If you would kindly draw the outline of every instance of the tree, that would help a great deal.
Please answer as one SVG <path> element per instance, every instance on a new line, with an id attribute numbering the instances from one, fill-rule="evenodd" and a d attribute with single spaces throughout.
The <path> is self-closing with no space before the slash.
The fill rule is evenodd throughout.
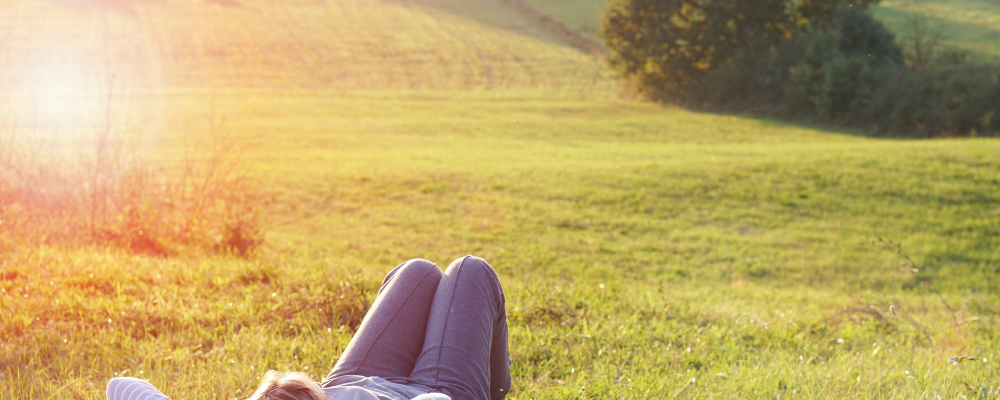
<path id="1" fill-rule="evenodd" d="M 879 84 L 903 63 L 903 53 L 894 41 L 894 35 L 868 13 L 854 8 L 847 8 L 834 13 L 824 27 L 805 33 L 799 37 L 796 43 L 801 52 L 797 62 L 790 70 L 789 85 L 798 93 L 803 94 L 809 99 L 800 103 L 811 105 L 816 116 L 829 120 L 841 119 L 848 115 L 869 117 L 867 111 L 871 97 Z"/>
<path id="2" fill-rule="evenodd" d="M 831 28 L 835 20 L 835 15 L 840 11 L 847 10 L 862 11 L 866 10 L 870 7 L 877 4 L 879 0 L 853 0 L 849 1 L 825 0 L 799 0 L 796 12 L 800 27 L 805 30 L 813 30 L 823 28 Z"/>
<path id="3" fill-rule="evenodd" d="M 851 7 L 865 8 L 877 0 L 658 0 L 612 0 L 604 16 L 600 32 L 611 52 L 609 60 L 613 68 L 623 77 L 635 85 L 639 92 L 657 100 L 679 102 L 686 101 L 708 73 L 721 67 L 739 53 L 761 53 L 771 51 L 800 31 L 825 26 L 833 20 L 833 15 L 838 8 Z"/>

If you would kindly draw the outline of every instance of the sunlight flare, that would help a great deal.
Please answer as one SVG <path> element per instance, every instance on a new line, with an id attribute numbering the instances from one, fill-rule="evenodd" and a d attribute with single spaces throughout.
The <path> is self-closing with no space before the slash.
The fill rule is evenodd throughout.
<path id="1" fill-rule="evenodd" d="M 19 2 L 0 8 L 0 39 L 4 39 L 0 53 L 0 107 L 4 120 L 0 136 L 9 138 L 8 143 L 28 148 L 42 146 L 79 158 L 80 148 L 112 136 L 138 135 L 138 142 L 144 142 L 159 129 L 161 109 L 156 93 L 159 89 L 161 72 L 158 53 L 139 21 L 127 14 L 105 12 L 100 9 L 73 7 L 63 2 Z"/>
<path id="2" fill-rule="evenodd" d="M 24 81 L 25 86 L 22 90 L 26 92 L 26 106 L 31 107 L 37 120 L 59 127 L 87 124 L 86 118 L 97 111 L 95 106 L 100 102 L 99 88 L 95 84 L 99 74 L 78 60 L 66 62 L 43 62 L 28 69 L 28 75 Z"/>

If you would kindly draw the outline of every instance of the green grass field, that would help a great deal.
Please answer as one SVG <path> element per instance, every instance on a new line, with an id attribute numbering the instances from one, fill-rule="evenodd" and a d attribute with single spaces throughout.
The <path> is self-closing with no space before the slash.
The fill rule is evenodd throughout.
<path id="1" fill-rule="evenodd" d="M 888 0 L 882 2 L 874 11 L 875 15 L 901 38 L 905 40 L 913 31 L 914 16 L 929 28 L 929 32 L 939 36 L 943 48 L 964 51 L 978 57 L 995 63 L 1000 57 L 1000 3 L 994 1 L 978 0 L 945 1 L 931 0 Z"/>
<path id="2" fill-rule="evenodd" d="M 0 399 L 101 398 L 108 378 L 142 376 L 174 399 L 246 398 L 267 369 L 298 369 L 320 380 L 334 363 L 375 294 L 383 274 L 401 261 L 420 256 L 444 265 L 467 253 L 484 257 L 496 268 L 507 290 L 515 399 L 618 398 L 995 398 L 1000 395 L 1000 294 L 1000 141 L 984 139 L 936 140 L 885 140 L 744 116 L 721 116 L 614 98 L 618 88 L 601 62 L 562 43 L 501 2 L 463 1 L 207 2 L 159 0 L 135 6 L 106 1 L 86 10 L 69 10 L 47 2 L 10 2 L 4 14 L 7 37 L 38 38 L 39 42 L 13 41 L 1 55 L 11 61 L 74 37 L 51 27 L 78 26 L 82 50 L 106 40 L 139 50 L 131 77 L 158 76 L 156 87 L 132 90 L 136 110 L 157 109 L 156 144 L 148 150 L 169 159 L 180 135 L 205 133 L 216 120 L 245 143 L 244 168 L 274 200 L 264 249 L 250 259 L 193 255 L 157 258 L 110 249 L 25 245 L 4 246 L 0 269 Z M 551 15 L 579 15 L 572 2 L 531 2 Z M 126 33 L 138 26 L 153 46 Z M 965 355 L 976 359 L 950 365 L 947 358 Z"/>

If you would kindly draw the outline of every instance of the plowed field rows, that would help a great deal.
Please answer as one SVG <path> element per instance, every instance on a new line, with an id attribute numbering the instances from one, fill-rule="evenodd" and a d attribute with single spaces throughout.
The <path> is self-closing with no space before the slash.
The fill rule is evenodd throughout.
<path id="1" fill-rule="evenodd" d="M 141 81 L 176 88 L 374 89 L 378 90 L 413 89 L 579 88 L 607 89 L 612 85 L 601 61 L 572 47 L 533 23 L 499 0 L 420 0 L 414 1 L 368 0 L 321 1 L 297 0 L 279 2 L 218 0 L 94 1 L 37 1 L 3 2 L 0 6 L 0 36 L 3 46 L 5 80 L 11 81 L 11 71 L 27 67 L 11 60 L 30 59 L 41 55 L 75 65 L 92 63 L 114 70 L 142 68 Z M 91 70 L 80 75 L 106 76 Z M 32 63 L 30 69 L 46 63 Z"/>

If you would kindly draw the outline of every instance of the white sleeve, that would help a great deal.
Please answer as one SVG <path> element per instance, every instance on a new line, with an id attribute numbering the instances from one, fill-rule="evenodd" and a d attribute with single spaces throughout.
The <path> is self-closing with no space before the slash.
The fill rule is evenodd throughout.
<path id="1" fill-rule="evenodd" d="M 159 391 L 151 384 L 144 380 L 128 377 L 111 378 L 107 386 L 106 394 L 108 400 L 171 400 Z"/>
<path id="2" fill-rule="evenodd" d="M 440 393 L 425 393 L 427 394 L 422 394 L 412 399 L 413 400 L 451 400 L 451 398 L 444 394 Z"/>

